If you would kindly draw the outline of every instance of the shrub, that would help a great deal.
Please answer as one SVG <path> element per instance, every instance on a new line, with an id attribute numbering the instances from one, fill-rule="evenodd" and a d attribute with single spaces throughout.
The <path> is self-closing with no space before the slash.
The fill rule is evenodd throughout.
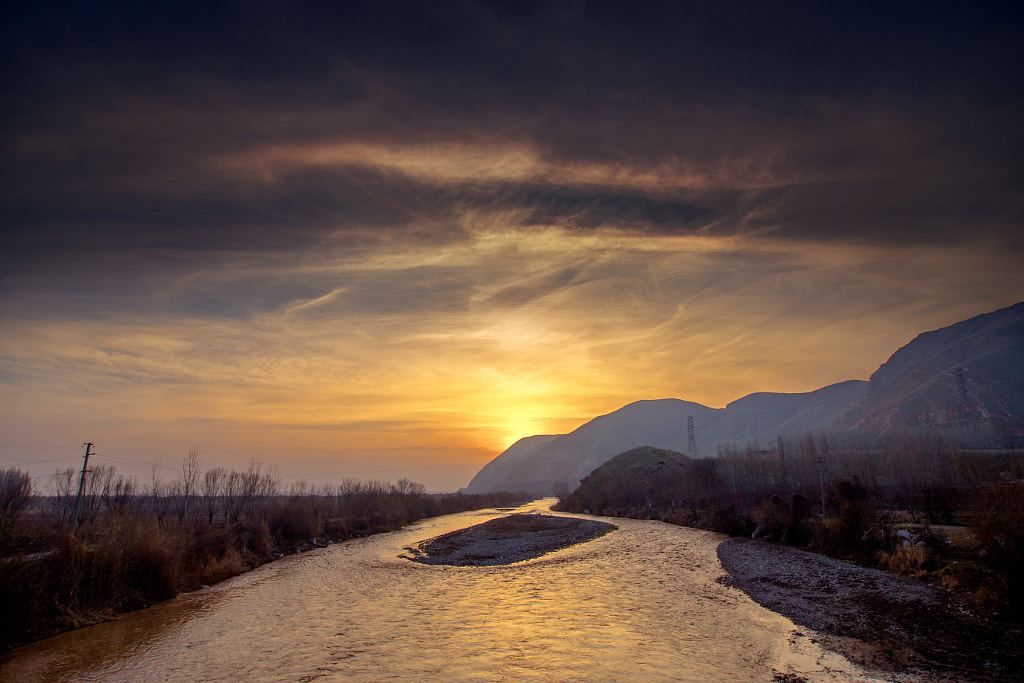
<path id="1" fill-rule="evenodd" d="M 176 595 L 181 586 L 181 559 L 185 553 L 186 543 L 180 527 L 163 527 L 151 518 L 139 518 L 131 515 L 113 514 L 105 518 L 103 523 L 90 528 L 84 539 L 73 538 L 74 542 L 84 540 L 89 544 L 71 542 L 65 547 L 67 562 L 79 564 L 82 584 L 78 604 L 79 608 L 86 611 L 135 609 Z"/>
<path id="2" fill-rule="evenodd" d="M 936 572 L 935 577 L 941 586 L 951 591 L 966 592 L 971 595 L 976 606 L 990 612 L 995 612 L 1004 606 L 1007 587 L 1003 578 L 997 572 L 977 561 L 957 561 L 947 565 Z"/>
<path id="3" fill-rule="evenodd" d="M 208 557 L 204 565 L 194 574 L 195 582 L 190 588 L 194 589 L 204 584 L 212 584 L 240 574 L 249 569 L 235 548 L 229 547 L 222 554 Z"/>
<path id="4" fill-rule="evenodd" d="M 709 530 L 725 533 L 732 537 L 742 536 L 749 537 L 757 526 L 750 517 L 742 513 L 733 505 L 713 508 L 710 512 L 707 526 Z"/>
<path id="5" fill-rule="evenodd" d="M 972 528 L 982 553 L 981 560 L 999 579 L 998 583 L 1012 611 L 1019 615 L 1024 615 L 1024 546 L 1024 483 L 1008 483 L 995 485 L 984 489 L 975 502 Z M 990 582 L 991 587 L 998 582 Z"/>
<path id="6" fill-rule="evenodd" d="M 278 503 L 272 508 L 268 521 L 269 529 L 273 538 L 281 542 L 290 544 L 321 536 L 324 531 L 324 523 L 313 504 L 313 499 L 307 498 L 303 500 L 291 500 Z"/>
<path id="7" fill-rule="evenodd" d="M 29 639 L 42 638 L 51 634 L 47 631 L 39 629 L 39 625 L 45 621 L 46 608 L 53 602 L 40 560 L 28 561 L 12 560 L 0 563 L 0 651 Z"/>
<path id="8" fill-rule="evenodd" d="M 17 469 L 0 469 L 0 557 L 4 557 L 14 550 L 19 522 L 31 499 L 31 481 L 28 474 Z"/>
<path id="9" fill-rule="evenodd" d="M 253 567 L 266 562 L 271 558 L 272 550 L 271 536 L 268 525 L 262 520 L 247 519 L 240 522 L 236 522 L 229 527 L 228 531 L 232 539 L 232 546 L 249 568 Z"/>
<path id="10" fill-rule="evenodd" d="M 874 562 L 878 552 L 888 547 L 888 521 L 878 516 L 863 487 L 855 476 L 851 481 L 841 480 L 834 483 L 830 506 L 838 509 L 838 516 L 832 520 L 823 520 L 812 527 L 810 547 L 816 552 L 847 559 L 870 567 Z"/>
<path id="11" fill-rule="evenodd" d="M 930 572 L 937 568 L 934 550 L 926 547 L 899 547 L 893 554 L 884 554 L 880 562 L 880 568 L 905 576 L 921 580 L 927 578 Z"/>

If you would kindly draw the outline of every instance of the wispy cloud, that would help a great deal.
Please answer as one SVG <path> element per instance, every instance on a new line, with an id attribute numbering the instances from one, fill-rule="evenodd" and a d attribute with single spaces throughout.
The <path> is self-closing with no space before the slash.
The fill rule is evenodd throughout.
<path id="1" fill-rule="evenodd" d="M 288 258 L 210 264 L 170 285 L 176 298 L 154 295 L 141 306 L 147 313 L 102 320 L 9 319 L 0 347 L 5 393 L 12 406 L 18 394 L 50 396 L 52 416 L 82 414 L 82 400 L 66 396 L 85 391 L 109 419 L 135 420 L 159 433 L 181 429 L 181 419 L 221 421 L 224 428 L 298 430 L 295 443 L 322 444 L 330 433 L 338 444 L 386 442 L 402 432 L 430 441 L 444 438 L 492 453 L 529 431 L 567 431 L 589 417 L 641 397 L 680 396 L 719 407 L 753 390 L 806 391 L 832 381 L 867 376 L 886 356 L 918 332 L 974 314 L 979 296 L 990 296 L 990 308 L 1010 301 L 1024 283 L 1006 257 L 1002 276 L 992 273 L 993 258 L 984 251 L 820 247 L 753 240 L 592 235 L 582 240 L 562 230 L 535 231 L 532 238 L 488 230 L 456 246 L 369 251 L 358 259 L 320 252 L 306 254 L 301 265 L 287 265 Z M 172 305 L 192 292 L 208 293 L 241 310 L 250 283 L 265 274 L 264 306 L 240 318 Z M 328 292 L 308 299 L 302 292 L 318 289 Z M 24 419 L 16 407 L 7 419 Z"/>

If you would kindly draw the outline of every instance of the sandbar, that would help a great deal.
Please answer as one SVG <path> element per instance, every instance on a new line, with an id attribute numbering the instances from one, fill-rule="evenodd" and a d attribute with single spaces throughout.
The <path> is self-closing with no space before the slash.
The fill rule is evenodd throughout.
<path id="1" fill-rule="evenodd" d="M 423 564 L 461 566 L 491 566 L 511 564 L 535 558 L 548 553 L 597 538 L 615 529 L 615 525 L 595 520 L 539 514 L 513 514 L 423 541 L 415 546 L 407 546 L 407 558 Z"/>

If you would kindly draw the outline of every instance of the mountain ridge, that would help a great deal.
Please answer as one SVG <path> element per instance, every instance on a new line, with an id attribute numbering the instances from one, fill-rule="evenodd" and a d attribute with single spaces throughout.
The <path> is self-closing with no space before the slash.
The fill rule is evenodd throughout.
<path id="1" fill-rule="evenodd" d="M 869 441 L 894 430 L 929 430 L 947 438 L 956 438 L 967 444 L 997 446 L 1024 443 L 1024 302 L 920 334 L 892 354 L 867 380 L 848 380 L 803 393 L 754 392 L 717 409 L 676 398 L 648 399 L 632 402 L 610 413 L 596 417 L 567 434 L 525 437 L 484 466 L 463 491 L 474 493 L 523 489 L 548 494 L 554 481 L 564 480 L 572 486 L 612 457 L 633 448 L 647 446 L 686 453 L 688 448 L 687 418 L 693 417 L 699 454 L 705 455 L 721 447 L 769 441 L 810 432 L 824 432 L 840 437 Z"/>

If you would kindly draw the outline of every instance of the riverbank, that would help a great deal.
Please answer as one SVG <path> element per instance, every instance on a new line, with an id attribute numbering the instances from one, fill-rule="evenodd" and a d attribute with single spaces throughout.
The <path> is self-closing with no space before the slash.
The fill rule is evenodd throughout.
<path id="1" fill-rule="evenodd" d="M 728 539 L 717 546 L 717 557 L 726 573 L 718 582 L 743 591 L 757 603 L 807 629 L 807 633 L 795 632 L 793 638 L 809 637 L 817 645 L 837 653 L 864 669 L 882 672 L 886 680 L 922 683 L 1018 680 L 1022 670 L 1022 656 L 1019 634 L 968 612 L 946 592 L 914 580 L 786 546 L 745 539 Z M 595 520 L 536 514 L 514 514 L 406 546 L 404 558 L 425 564 L 460 566 L 494 566 L 519 562 L 597 538 L 617 527 Z"/>
<path id="2" fill-rule="evenodd" d="M 786 546 L 733 537 L 718 546 L 718 558 L 728 574 L 720 582 L 739 589 L 761 605 L 820 635 L 820 644 L 865 667 L 889 672 L 894 680 L 959 681 L 1018 680 L 1024 670 L 1024 657 L 1019 632 L 966 611 L 950 594 L 917 581 Z"/>
<path id="3" fill-rule="evenodd" d="M 599 537 L 616 529 L 614 525 L 598 521 L 571 517 L 531 514 L 513 514 L 443 535 L 406 548 L 406 558 L 423 564 L 465 566 L 490 566 L 510 564 L 527 560 Z"/>
<path id="4" fill-rule="evenodd" d="M 715 583 L 722 572 L 716 553 L 721 535 L 650 522 L 615 520 L 617 531 L 541 557 L 504 566 L 464 567 L 430 566 L 399 558 L 407 547 L 514 512 L 549 514 L 546 501 L 527 504 L 514 510 L 490 509 L 427 520 L 397 532 L 377 535 L 286 558 L 239 577 L 114 621 L 63 635 L 0 658 L 0 680 L 59 683 L 164 679 L 176 683 L 204 680 L 537 680 L 678 682 L 717 680 L 750 683 L 787 679 L 843 683 L 881 683 L 886 677 L 866 675 L 843 657 L 793 635 L 792 622 L 761 607 L 738 590 Z"/>
<path id="5" fill-rule="evenodd" d="M 23 519 L 20 532 L 25 539 L 13 547 L 20 552 L 0 552 L 0 652 L 67 631 L 117 618 L 122 613 L 141 609 L 249 571 L 277 559 L 334 543 L 399 529 L 418 520 L 469 510 L 509 506 L 529 499 L 528 494 L 503 493 L 482 495 L 426 494 L 412 486 L 351 483 L 344 491 L 288 496 L 268 496 L 238 508 L 239 517 L 222 513 L 214 522 L 209 511 L 193 503 L 190 514 L 158 516 L 151 511 L 159 505 L 143 500 L 97 512 L 69 531 L 44 515 Z"/>

